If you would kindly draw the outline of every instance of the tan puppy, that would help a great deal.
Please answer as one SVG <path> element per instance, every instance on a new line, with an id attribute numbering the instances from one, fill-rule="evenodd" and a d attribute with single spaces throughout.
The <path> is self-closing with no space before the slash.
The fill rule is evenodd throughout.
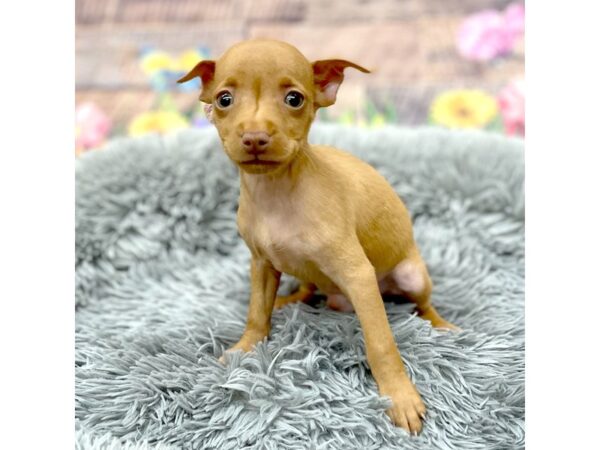
<path id="1" fill-rule="evenodd" d="M 453 327 L 440 317 L 430 302 L 431 282 L 414 240 L 409 214 L 394 190 L 375 169 L 351 155 L 331 147 L 308 145 L 307 135 L 316 110 L 333 104 L 347 66 L 366 72 L 364 68 L 345 60 L 324 60 L 311 63 L 295 48 L 283 42 L 267 40 L 251 40 L 233 46 L 217 61 L 203 61 L 179 81 L 184 82 L 199 76 L 202 80 L 201 101 L 212 105 L 211 118 L 217 128 L 227 155 L 240 168 L 241 186 L 238 215 L 239 231 L 251 251 L 251 295 L 245 332 L 231 350 L 250 351 L 254 345 L 267 337 L 281 273 L 288 273 L 303 281 L 300 291 L 288 297 L 278 298 L 278 306 L 309 298 L 317 288 L 328 295 L 328 305 L 338 309 L 355 309 L 364 333 L 367 358 L 382 395 L 391 396 L 393 406 L 388 412 L 394 423 L 415 434 L 421 430 L 425 407 L 415 387 L 408 377 L 388 323 L 380 291 L 403 294 L 416 303 L 418 313 L 437 327 Z"/>

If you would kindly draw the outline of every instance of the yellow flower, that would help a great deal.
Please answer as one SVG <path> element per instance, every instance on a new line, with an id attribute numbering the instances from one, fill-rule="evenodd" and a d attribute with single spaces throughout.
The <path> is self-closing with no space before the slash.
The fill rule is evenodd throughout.
<path id="1" fill-rule="evenodd" d="M 377 113 L 371 118 L 370 125 L 371 127 L 376 128 L 384 126 L 386 123 L 385 117 L 382 113 Z"/>
<path id="2" fill-rule="evenodd" d="M 129 135 L 134 136 L 155 132 L 164 133 L 171 131 L 189 127 L 189 122 L 185 117 L 176 111 L 150 111 L 137 115 L 130 123 L 128 129 Z"/>
<path id="3" fill-rule="evenodd" d="M 160 51 L 152 51 L 143 56 L 141 60 L 141 66 L 143 71 L 148 75 L 152 75 L 156 72 L 162 70 L 166 70 L 168 71 L 175 70 L 177 64 L 171 57 L 168 53 Z"/>
<path id="4" fill-rule="evenodd" d="M 353 125 L 354 123 L 354 117 L 351 111 L 345 111 L 339 116 L 338 121 L 340 123 L 347 125 Z"/>
<path id="5" fill-rule="evenodd" d="M 481 128 L 488 124 L 498 113 L 497 103 L 494 97 L 492 97 L 481 91 L 475 90 L 457 90 L 446 92 L 438 96 L 434 101 L 431 107 L 431 118 L 434 123 L 446 126 L 452 128 Z"/>
<path id="6" fill-rule="evenodd" d="M 199 62 L 203 60 L 202 55 L 197 51 L 192 49 L 184 52 L 185 53 L 180 54 L 178 61 L 178 65 L 177 70 L 184 72 L 188 72 L 196 66 Z"/>

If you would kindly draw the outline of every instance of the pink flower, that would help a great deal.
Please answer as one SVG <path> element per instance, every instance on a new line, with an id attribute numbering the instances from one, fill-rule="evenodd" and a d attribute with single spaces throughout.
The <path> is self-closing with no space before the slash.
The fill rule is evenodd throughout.
<path id="1" fill-rule="evenodd" d="M 508 6 L 505 11 L 504 16 L 505 23 L 507 31 L 515 38 L 519 36 L 524 33 L 525 29 L 525 9 L 523 5 L 519 3 L 513 3 Z"/>
<path id="2" fill-rule="evenodd" d="M 523 79 L 518 79 L 513 81 L 502 90 L 498 96 L 498 102 L 504 122 L 505 130 L 508 135 L 519 135 L 524 136 L 525 132 L 525 84 Z"/>
<path id="3" fill-rule="evenodd" d="M 87 102 L 77 106 L 75 112 L 76 138 L 75 143 L 77 153 L 85 150 L 99 146 L 104 140 L 108 134 L 111 128 L 111 122 L 107 115 L 97 106 L 93 103 Z"/>
<path id="4" fill-rule="evenodd" d="M 467 17 L 460 26 L 457 39 L 457 44 L 460 54 L 467 59 L 479 61 L 489 61 L 500 55 L 508 54 L 513 48 L 518 37 L 524 33 L 524 7 L 518 3 L 513 3 L 507 7 L 504 13 L 494 10 L 485 10 Z"/>

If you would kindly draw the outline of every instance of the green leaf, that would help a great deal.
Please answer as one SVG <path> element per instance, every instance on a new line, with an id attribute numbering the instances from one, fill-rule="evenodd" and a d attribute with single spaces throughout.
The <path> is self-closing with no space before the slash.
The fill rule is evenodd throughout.
<path id="1" fill-rule="evenodd" d="M 502 114 L 498 114 L 483 128 L 486 130 L 495 132 L 504 133 L 505 132 L 505 128 L 503 119 L 501 115 Z"/>
<path id="2" fill-rule="evenodd" d="M 384 111 L 384 115 L 386 119 L 386 121 L 395 123 L 398 122 L 398 118 L 396 109 L 394 105 L 390 100 L 386 105 Z"/>

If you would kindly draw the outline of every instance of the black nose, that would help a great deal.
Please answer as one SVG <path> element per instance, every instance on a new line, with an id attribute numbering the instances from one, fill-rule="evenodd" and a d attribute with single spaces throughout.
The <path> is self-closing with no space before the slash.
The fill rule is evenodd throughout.
<path id="1" fill-rule="evenodd" d="M 244 132 L 241 138 L 243 146 L 247 152 L 253 154 L 257 154 L 264 153 L 267 149 L 271 141 L 270 135 L 262 131 L 257 132 Z"/>

